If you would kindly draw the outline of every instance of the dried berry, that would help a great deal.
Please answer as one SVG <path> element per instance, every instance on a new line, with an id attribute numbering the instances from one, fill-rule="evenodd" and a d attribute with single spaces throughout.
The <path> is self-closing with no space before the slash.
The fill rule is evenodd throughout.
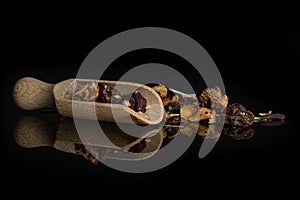
<path id="1" fill-rule="evenodd" d="M 133 109 L 138 112 L 139 111 L 144 112 L 142 113 L 146 112 L 147 101 L 146 100 L 142 95 L 140 92 L 136 91 L 135 91 L 130 99 L 134 99 L 135 105 Z"/>
<path id="2" fill-rule="evenodd" d="M 147 104 L 147 100 L 143 97 L 141 93 L 137 91 L 136 91 L 129 97 L 128 95 L 124 96 L 119 100 L 117 101 L 121 101 L 123 104 L 124 105 L 129 107 L 135 111 L 137 112 L 141 112 L 145 113 L 146 111 Z"/>
<path id="3" fill-rule="evenodd" d="M 237 103 L 234 103 L 229 105 L 226 111 L 226 114 L 225 123 L 230 125 L 237 126 L 249 126 L 253 124 L 254 120 L 254 114 L 250 111 L 246 110 L 243 106 Z"/>
<path id="4" fill-rule="evenodd" d="M 97 101 L 101 103 L 108 103 L 107 94 L 105 87 L 106 86 L 102 83 L 98 83 L 98 97 Z"/>
<path id="5" fill-rule="evenodd" d="M 216 88 L 208 88 L 206 89 L 200 94 L 199 99 L 199 103 L 200 107 L 203 107 L 210 108 L 217 111 L 221 111 L 225 109 L 227 107 L 228 103 L 228 98 L 226 95 L 222 95 L 222 93 L 219 87 L 214 87 Z M 214 102 L 213 106 L 212 103 L 212 102 Z"/>

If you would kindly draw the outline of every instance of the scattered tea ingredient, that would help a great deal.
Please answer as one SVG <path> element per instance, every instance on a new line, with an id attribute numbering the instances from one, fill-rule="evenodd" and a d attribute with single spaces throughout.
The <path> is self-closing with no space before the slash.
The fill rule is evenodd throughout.
<path id="1" fill-rule="evenodd" d="M 226 109 L 225 124 L 240 127 L 245 127 L 250 126 L 255 122 L 270 122 L 276 120 L 281 120 L 285 119 L 285 114 L 276 113 L 272 114 L 272 110 L 267 113 L 259 113 L 259 117 L 255 117 L 253 113 L 240 104 L 236 103 L 228 104 L 228 98 L 226 94 L 222 94 L 220 87 L 207 88 L 201 92 L 202 93 L 198 96 L 191 94 L 186 94 L 167 87 L 161 84 L 152 83 L 146 85 L 152 88 L 160 95 L 165 111 L 165 119 L 164 123 L 167 125 L 178 125 L 184 121 L 195 122 L 204 121 L 206 122 L 217 123 L 216 117 Z M 147 101 L 140 92 L 136 91 L 129 95 L 120 95 L 111 85 L 94 81 L 90 82 L 77 82 L 73 99 L 87 101 L 94 101 L 102 103 L 109 103 L 122 104 L 132 109 L 145 118 L 149 118 L 146 112 L 150 107 L 147 103 Z"/>
<path id="2" fill-rule="evenodd" d="M 145 113 L 146 112 L 147 100 L 143 97 L 141 93 L 137 91 L 136 91 L 130 96 L 129 101 L 129 107 L 135 111 L 137 112 L 141 112 Z M 126 98 L 125 95 L 124 97 Z"/>
<path id="3" fill-rule="evenodd" d="M 246 110 L 242 105 L 237 103 L 232 103 L 234 104 L 229 104 L 228 109 L 227 107 L 226 114 L 225 123 L 230 125 L 237 126 L 249 126 L 253 124 L 254 120 L 254 114 L 250 111 Z"/>
<path id="4" fill-rule="evenodd" d="M 168 92 L 168 88 L 165 86 L 161 84 L 159 84 L 151 88 L 153 89 L 159 94 L 161 98 L 167 97 Z"/>
<path id="5" fill-rule="evenodd" d="M 133 94 L 125 95 L 121 95 L 112 85 L 99 82 L 95 81 L 90 82 L 80 81 L 75 81 L 74 95 L 71 95 L 71 91 L 74 89 L 66 90 L 68 91 L 65 95 L 66 98 L 71 99 L 82 101 L 92 101 L 102 103 L 108 103 L 121 104 L 127 106 L 137 112 L 145 118 L 150 118 L 145 114 L 147 109 L 151 108 L 147 103 L 147 101 L 139 91 L 134 91 Z"/>
<path id="6" fill-rule="evenodd" d="M 107 91 L 106 89 L 107 87 L 102 83 L 98 83 L 98 95 L 97 102 L 106 103 L 108 103 L 110 98 L 110 96 Z"/>
<path id="7" fill-rule="evenodd" d="M 208 88 L 203 91 L 199 96 L 199 102 L 200 107 L 204 107 L 213 109 L 217 111 L 221 111 L 225 110 L 228 104 L 228 99 L 227 95 L 223 95 L 220 88 L 219 87 L 215 87 L 213 88 Z M 213 101 L 213 105 L 212 103 Z"/>

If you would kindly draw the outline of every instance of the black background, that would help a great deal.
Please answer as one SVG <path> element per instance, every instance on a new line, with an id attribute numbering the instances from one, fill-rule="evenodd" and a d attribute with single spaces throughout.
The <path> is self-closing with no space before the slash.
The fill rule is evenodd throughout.
<path id="1" fill-rule="evenodd" d="M 161 189 L 165 186 L 173 188 L 184 186 L 193 186 L 197 188 L 223 187 L 227 186 L 233 190 L 250 190 L 250 186 L 258 190 L 268 190 L 263 186 L 268 185 L 280 188 L 282 184 L 289 187 L 290 179 L 299 179 L 299 135 L 295 129 L 297 100 L 298 75 L 296 71 L 300 63 L 300 34 L 297 29 L 297 24 L 281 22 L 272 23 L 268 21 L 246 21 L 210 23 L 195 19 L 136 22 L 136 20 L 107 22 L 102 18 L 92 23 L 88 20 L 80 20 L 76 18 L 48 19 L 33 17 L 21 17 L 7 23 L 5 39 L 5 65 L 2 69 L 1 78 L 1 98 L 4 104 L 1 114 L 3 123 L 0 136 L 1 140 L 2 160 L 1 164 L 10 178 L 19 181 L 21 185 L 26 184 L 28 180 L 38 183 L 51 181 L 58 182 L 70 182 L 74 184 L 79 182 L 101 184 L 114 184 L 134 186 L 143 186 L 145 182 L 153 184 L 160 183 Z M 53 84 L 66 79 L 75 77 L 80 64 L 92 49 L 105 39 L 122 31 L 143 26 L 153 26 L 169 28 L 179 31 L 193 38 L 205 48 L 215 62 L 223 78 L 230 102 L 238 102 L 255 113 L 271 110 L 286 114 L 286 124 L 279 127 L 265 127 L 255 126 L 255 136 L 249 140 L 237 141 L 223 135 L 213 150 L 206 158 L 198 159 L 198 152 L 201 143 L 197 139 L 185 154 L 178 160 L 166 168 L 154 172 L 142 174 L 131 174 L 117 171 L 102 165 L 94 166 L 79 156 L 60 152 L 51 148 L 23 149 L 15 143 L 12 132 L 14 125 L 21 116 L 29 113 L 16 108 L 12 100 L 11 93 L 14 84 L 20 77 L 31 76 Z M 149 61 L 153 61 L 165 63 L 180 70 L 180 64 L 182 60 L 150 51 L 137 56 L 133 54 L 116 64 L 112 70 L 115 74 L 115 79 L 122 71 L 122 65 L 130 66 Z M 53 122 L 59 116 L 55 114 L 47 114 Z M 197 79 L 190 77 L 191 82 L 196 85 Z M 250 185 L 252 181 L 258 185 Z"/>

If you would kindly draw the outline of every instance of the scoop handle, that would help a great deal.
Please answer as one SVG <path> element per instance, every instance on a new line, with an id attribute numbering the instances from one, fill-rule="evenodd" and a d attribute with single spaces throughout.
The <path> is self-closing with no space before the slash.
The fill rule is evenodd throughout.
<path id="1" fill-rule="evenodd" d="M 31 77 L 26 77 L 19 79 L 15 84 L 13 90 L 13 97 L 14 101 L 18 107 L 24 110 L 33 110 L 45 108 L 55 108 L 54 98 L 53 91 L 54 84 L 50 84 Z"/>

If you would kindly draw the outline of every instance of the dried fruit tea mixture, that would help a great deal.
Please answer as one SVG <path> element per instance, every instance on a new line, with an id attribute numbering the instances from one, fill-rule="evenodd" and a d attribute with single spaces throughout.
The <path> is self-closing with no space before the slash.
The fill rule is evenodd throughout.
<path id="1" fill-rule="evenodd" d="M 147 106 L 147 100 L 143 97 L 141 93 L 135 90 L 132 95 L 121 95 L 112 85 L 104 83 L 100 83 L 95 81 L 87 82 L 76 81 L 74 96 L 70 93 L 66 94 L 66 99 L 71 99 L 83 101 L 93 101 L 101 103 L 105 103 L 122 104 L 132 109 L 145 118 L 149 118 L 145 113 L 149 106 Z"/>
<path id="2" fill-rule="evenodd" d="M 222 115 L 226 108 L 225 119 L 225 125 L 222 132 L 224 134 L 232 137 L 236 139 L 243 139 L 250 138 L 254 135 L 254 131 L 249 127 L 255 122 L 263 122 L 262 125 L 281 125 L 286 115 L 277 113 L 272 114 L 272 110 L 267 113 L 260 113 L 257 118 L 252 112 L 248 110 L 240 104 L 234 103 L 229 104 L 227 95 L 221 93 L 220 87 L 208 88 L 202 91 L 200 95 L 188 95 L 172 89 L 160 84 L 146 84 L 152 88 L 161 96 L 165 110 L 165 123 L 163 129 L 165 137 L 171 138 L 175 136 L 180 128 L 180 132 L 187 135 L 197 132 L 200 136 L 204 137 L 209 135 L 210 137 L 215 138 L 217 133 L 214 129 L 208 129 L 208 125 L 214 123 L 219 123 L 216 121 L 218 115 Z"/>
<path id="3" fill-rule="evenodd" d="M 217 116 L 224 112 L 226 108 L 224 134 L 238 137 L 238 132 L 243 132 L 246 139 L 252 132 L 249 127 L 255 122 L 265 122 L 266 125 L 271 122 L 276 122 L 279 126 L 285 117 L 284 114 L 275 113 L 273 114 L 271 110 L 267 113 L 259 113 L 259 116 L 255 116 L 252 112 L 248 110 L 243 106 L 237 103 L 228 103 L 229 101 L 227 95 L 222 93 L 219 87 L 209 88 L 203 90 L 200 94 L 195 96 L 182 93 L 173 89 L 168 88 L 164 85 L 155 83 L 145 84 L 150 87 L 158 93 L 161 98 L 165 111 L 165 119 L 163 122 L 163 131 L 166 137 L 171 138 L 175 136 L 180 128 L 183 133 L 188 135 L 195 130 L 199 135 L 204 136 L 205 130 L 207 131 L 207 124 L 216 123 Z M 149 118 L 145 113 L 150 106 L 140 92 L 134 90 L 133 94 L 121 96 L 119 92 L 115 90 L 112 85 L 95 82 L 91 82 L 77 83 L 76 91 L 73 97 L 75 100 L 94 101 L 102 103 L 107 103 L 122 104 L 127 106 L 146 118 Z M 184 127 L 181 125 L 188 121 L 188 126 Z M 230 125 L 231 129 L 228 128 Z"/>

